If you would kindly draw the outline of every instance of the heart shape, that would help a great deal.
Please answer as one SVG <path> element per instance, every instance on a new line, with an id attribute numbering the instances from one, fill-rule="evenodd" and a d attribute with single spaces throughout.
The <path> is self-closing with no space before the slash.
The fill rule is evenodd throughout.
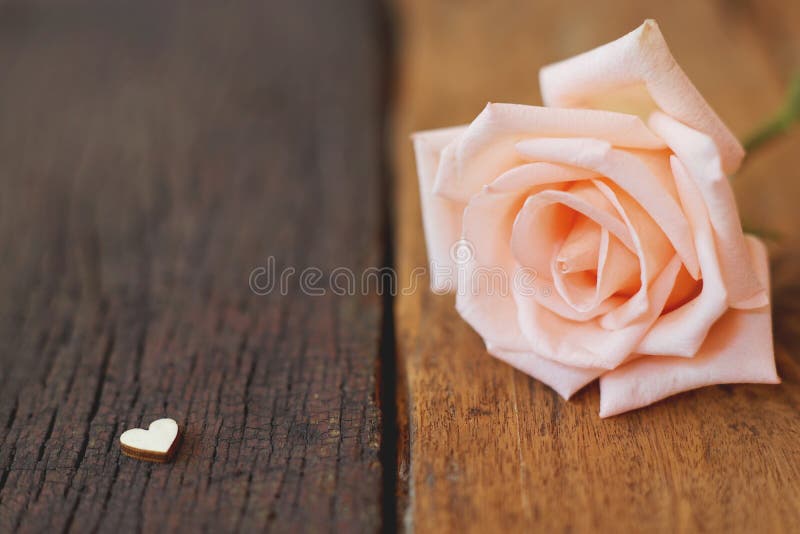
<path id="1" fill-rule="evenodd" d="M 163 418 L 152 422 L 147 429 L 137 428 L 126 430 L 120 437 L 121 451 L 128 456 L 142 460 L 158 462 L 165 462 L 169 460 L 175 451 L 178 440 L 179 428 L 175 420 L 168 418 Z"/>

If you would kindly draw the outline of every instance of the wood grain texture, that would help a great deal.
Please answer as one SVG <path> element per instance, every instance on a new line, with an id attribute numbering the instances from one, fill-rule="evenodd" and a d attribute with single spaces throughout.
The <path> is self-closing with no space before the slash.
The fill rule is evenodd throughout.
<path id="1" fill-rule="evenodd" d="M 379 295 L 310 297 L 301 293 L 295 278 L 286 295 L 255 296 L 248 286 L 249 273 L 275 255 L 278 265 L 363 268 L 381 264 L 384 249 L 381 174 L 382 49 L 375 5 L 365 1 L 319 2 L 80 1 L 0 3 L 0 252 L 0 532 L 314 531 L 371 532 L 381 527 L 380 418 L 377 381 L 382 301 Z M 121 456 L 117 440 L 122 431 L 165 416 L 175 418 L 185 432 L 174 462 L 157 466 Z"/>
<path id="2" fill-rule="evenodd" d="M 409 431 L 409 445 L 401 451 L 399 473 L 407 488 L 403 526 L 416 532 L 561 531 L 595 532 L 792 531 L 800 522 L 800 366 L 792 355 L 798 347 L 797 338 L 778 337 L 778 361 L 782 386 L 717 386 L 683 394 L 648 408 L 605 420 L 598 419 L 598 388 L 592 384 L 567 404 L 548 388 L 487 355 L 478 336 L 456 316 L 452 299 L 423 292 L 398 297 L 395 306 L 399 364 L 403 372 L 401 426 Z M 537 72 L 541 66 L 612 40 L 637 26 L 646 18 L 656 18 L 682 67 L 733 130 L 742 137 L 780 105 L 788 66 L 798 63 L 797 9 L 788 2 L 645 2 L 629 0 L 589 3 L 570 1 L 429 2 L 422 0 L 395 0 L 394 9 L 399 21 L 398 98 L 394 121 L 397 216 L 397 264 L 401 281 L 408 278 L 413 269 L 426 263 L 410 131 L 467 123 L 490 101 L 539 104 Z M 789 238 L 771 249 L 775 258 L 789 255 L 795 246 L 800 217 L 796 209 L 800 162 L 797 134 L 776 142 L 748 162 L 735 182 L 744 218 L 784 232 Z M 778 290 L 774 309 L 797 311 Z M 787 280 L 800 280 L 797 259 L 788 261 Z"/>

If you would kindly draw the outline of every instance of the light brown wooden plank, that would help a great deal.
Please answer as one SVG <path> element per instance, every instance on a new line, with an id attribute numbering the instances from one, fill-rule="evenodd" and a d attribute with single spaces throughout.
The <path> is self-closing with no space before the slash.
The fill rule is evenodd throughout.
<path id="1" fill-rule="evenodd" d="M 780 386 L 719 386 L 683 394 L 649 408 L 607 420 L 598 419 L 598 389 L 592 385 L 566 404 L 545 386 L 486 355 L 479 337 L 456 316 L 451 299 L 422 291 L 398 297 L 395 307 L 400 368 L 403 372 L 401 414 L 410 437 L 406 448 L 401 447 L 401 481 L 408 485 L 408 498 L 403 511 L 405 526 L 420 532 L 519 529 L 627 531 L 758 530 L 778 531 L 800 525 L 800 366 L 787 355 L 798 346 L 790 335 L 779 339 L 779 369 L 785 382 Z M 555 2 L 439 2 L 396 0 L 395 7 L 400 23 L 399 71 L 394 136 L 397 212 L 397 264 L 401 281 L 426 262 L 412 149 L 407 135 L 412 131 L 467 122 L 489 101 L 539 103 L 537 73 L 540 66 L 612 40 L 651 17 L 658 20 L 679 62 L 736 133 L 744 135 L 779 105 L 787 76 L 781 74 L 789 46 L 782 41 L 780 57 L 751 14 L 761 8 L 755 3 L 686 2 L 679 9 L 667 2 L 613 1 L 590 6 L 571 0 Z M 787 256 L 800 218 L 790 206 L 796 199 L 797 186 L 786 188 L 785 180 L 798 180 L 799 158 L 796 136 L 772 144 L 748 163 L 735 183 L 746 218 L 788 233 L 790 239 L 772 249 L 775 256 Z M 794 15 L 777 1 L 768 4 L 773 13 Z M 776 309 L 795 309 L 777 294 Z M 798 27 L 797 21 L 781 21 L 782 27 Z"/>

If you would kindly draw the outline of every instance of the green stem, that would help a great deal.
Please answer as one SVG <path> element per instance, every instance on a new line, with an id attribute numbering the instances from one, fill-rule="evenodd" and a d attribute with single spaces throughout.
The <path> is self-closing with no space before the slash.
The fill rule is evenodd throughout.
<path id="1" fill-rule="evenodd" d="M 796 121 L 800 120 L 800 72 L 796 72 L 791 82 L 783 105 L 773 118 L 746 139 L 744 143 L 744 147 L 748 153 L 753 151 L 768 141 L 778 136 L 786 133 Z"/>

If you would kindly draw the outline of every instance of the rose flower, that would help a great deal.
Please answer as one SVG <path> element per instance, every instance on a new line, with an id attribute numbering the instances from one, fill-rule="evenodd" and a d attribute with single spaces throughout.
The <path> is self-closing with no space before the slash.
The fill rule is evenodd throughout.
<path id="1" fill-rule="evenodd" d="M 615 42 L 542 69 L 539 77 L 546 107 L 490 103 L 469 126 L 417 133 L 413 138 L 417 159 L 423 218 L 434 291 L 456 291 L 456 310 L 483 338 L 489 353 L 547 384 L 566 399 L 599 376 L 601 416 L 606 417 L 644 406 L 682 391 L 719 383 L 777 383 L 771 332 L 767 251 L 756 237 L 744 236 L 727 174 L 737 171 L 745 151 L 673 59 L 655 22 L 649 21 Z M 464 248 L 453 257 L 454 243 Z M 495 275 L 505 273 L 505 284 Z"/>

